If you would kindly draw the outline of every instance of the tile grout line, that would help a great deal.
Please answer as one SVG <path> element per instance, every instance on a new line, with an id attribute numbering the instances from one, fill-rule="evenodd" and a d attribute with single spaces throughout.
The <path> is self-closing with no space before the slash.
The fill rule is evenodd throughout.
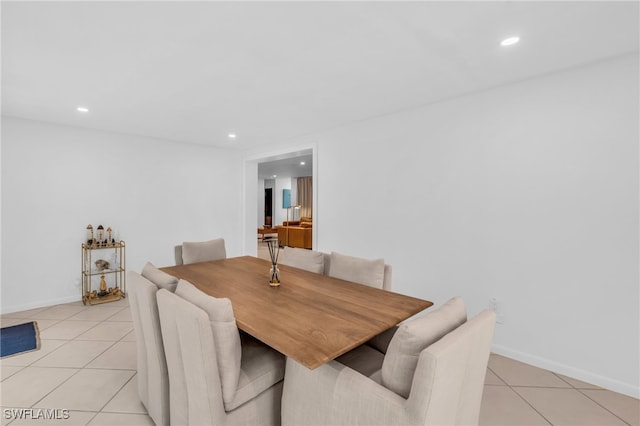
<path id="1" fill-rule="evenodd" d="M 552 422 L 539 411 L 521 395 L 510 385 L 508 384 L 506 380 L 501 377 L 493 370 L 488 367 L 500 380 L 502 380 L 510 390 L 526 404 L 529 406 L 545 420 L 549 425 L 554 426 Z"/>
<path id="2" fill-rule="evenodd" d="M 72 367 L 39 367 L 32 365 L 44 358 L 57 351 L 68 343 L 74 341 L 75 337 L 70 339 L 56 339 L 59 340 L 65 340 L 65 343 L 56 348 L 51 352 L 32 362 L 19 371 L 28 368 L 26 367 L 41 368 L 61 368 L 76 369 L 77 371 L 64 380 L 52 389 L 46 394 L 41 398 L 31 405 L 30 408 L 34 408 L 36 405 L 42 401 L 52 393 L 59 388 L 73 377 L 78 374 L 85 368 L 83 367 L 76 368 Z M 107 348 L 101 353 L 88 362 L 85 366 L 103 353 L 116 343 L 115 342 Z M 98 326 L 102 321 L 89 329 L 89 330 L 94 328 Z"/>
<path id="3" fill-rule="evenodd" d="M 111 413 L 103 411 L 106 406 L 133 380 L 137 380 L 137 370 L 123 369 L 117 369 L 120 370 L 124 370 L 133 371 L 134 374 L 116 391 L 104 404 L 90 421 L 88 424 L 96 417 L 101 413 Z M 128 308 L 124 307 L 115 313 L 111 316 L 99 322 L 101 324 Z M 123 341 L 123 339 L 131 332 L 128 332 L 118 340 L 114 341 L 110 348 Z M 133 331 L 133 324 L 132 329 Z"/>
<path id="4" fill-rule="evenodd" d="M 554 426 L 552 422 L 545 416 L 520 394 L 512 387 L 510 386 L 508 387 L 521 399 L 528 405 L 546 421 L 550 425 Z"/>
<path id="5" fill-rule="evenodd" d="M 614 416 L 621 420 L 625 424 L 629 425 L 630 424 L 606 407 L 599 403 L 588 395 L 583 392 L 584 389 L 580 388 L 577 387 L 565 380 L 558 374 L 554 372 L 551 373 L 555 375 L 555 376 L 569 384 L 572 388 L 595 403 L 606 411 L 610 413 Z"/>
<path id="6" fill-rule="evenodd" d="M 41 398 L 32 404 L 30 408 L 32 408 L 52 393 L 69 380 L 80 372 L 83 368 L 78 368 L 76 372 L 68 377 L 66 380 L 64 380 L 52 389 L 46 394 Z M 34 363 L 45 357 L 49 355 L 47 354 L 42 357 L 35 360 L 24 368 L 30 367 L 39 368 L 60 368 L 58 367 L 37 367 L 33 366 Z M 58 339 L 67 341 L 61 345 L 57 348 L 53 350 L 50 354 L 56 352 L 59 349 L 67 343 L 73 339 Z M 14 419 L 12 422 L 16 420 Z"/>
<path id="7" fill-rule="evenodd" d="M 592 401 L 599 406 L 616 417 L 620 420 L 627 425 L 631 426 L 630 424 L 615 413 L 610 410 L 606 407 L 601 404 L 597 401 L 592 398 L 588 395 L 582 391 L 586 389 L 580 389 L 576 388 L 576 390 L 587 398 Z M 602 390 L 605 391 L 607 390 Z"/>
<path id="8" fill-rule="evenodd" d="M 572 387 L 558 386 L 551 386 L 531 385 L 523 385 L 520 384 L 516 385 L 508 385 L 514 388 L 524 388 L 545 389 L 571 389 L 576 390 L 576 389 Z"/>
<path id="9" fill-rule="evenodd" d="M 30 406 L 30 408 L 33 408 L 52 393 L 65 383 L 67 382 L 73 377 L 79 373 L 82 369 L 78 368 L 76 372 L 68 377 L 68 378 L 64 380 L 59 384 L 56 386 L 45 395 Z M 58 367 L 39 367 L 42 368 L 60 368 Z"/>
<path id="10" fill-rule="evenodd" d="M 98 416 L 101 413 L 108 413 L 123 414 L 123 413 L 115 412 L 104 411 L 105 407 L 133 380 L 137 380 L 137 370 L 128 370 L 134 372 L 130 379 L 125 382 L 113 395 L 100 409 L 96 414 L 94 418 Z M 124 342 L 124 338 L 128 336 L 133 331 L 133 322 L 131 325 L 132 330 L 127 333 L 119 339 L 113 343 L 112 347 L 117 343 Z M 101 322 L 104 322 L 124 311 L 128 307 L 124 307 L 122 309 Z M 140 414 L 138 413 L 124 413 L 125 414 Z M 148 412 L 144 414 L 148 416 Z M 120 321 L 123 322 L 130 322 L 128 321 Z M 92 417 L 91 421 L 94 419 Z"/>
<path id="11" fill-rule="evenodd" d="M 131 377 L 131 378 L 124 383 L 121 387 L 121 388 L 117 390 L 114 394 L 100 409 L 98 413 L 113 413 L 108 411 L 103 411 L 106 406 L 127 386 L 127 384 L 133 380 L 138 380 L 136 379 L 137 375 L 137 370 Z M 119 413 L 120 412 L 115 412 L 115 413 Z M 137 414 L 139 413 L 134 413 Z"/>
<path id="12" fill-rule="evenodd" d="M 125 370 L 129 371 L 133 371 L 133 374 L 103 405 L 88 422 L 87 425 L 101 413 L 110 413 L 103 411 L 106 406 L 122 391 L 127 384 L 137 376 L 137 371 L 128 369 L 107 369 L 110 370 L 116 370 L 121 371 Z M 113 347 L 118 343 L 122 341 L 129 333 L 127 333 L 119 339 L 111 342 L 113 343 L 101 353 L 94 358 L 81 369 L 86 369 L 90 370 L 95 368 L 87 367 L 88 365 L 108 350 Z M 88 331 L 99 326 L 114 316 L 117 315 L 128 307 L 124 307 L 107 318 L 102 320 Z"/>
<path id="13" fill-rule="evenodd" d="M 13 373 L 8 376 L 4 378 L 0 381 L 0 392 L 2 387 L 1 384 L 5 380 L 9 378 L 26 368 L 26 366 L 5 366 L 5 368 L 8 367 L 19 367 L 19 369 Z M 2 367 L 0 367 L 0 370 L 2 370 Z"/>
<path id="14" fill-rule="evenodd" d="M 87 425 L 91 423 L 128 383 L 135 378 L 137 374 L 136 370 L 112 368 L 87 368 L 89 364 L 102 355 L 117 343 L 122 342 L 125 337 L 130 334 L 131 330 L 116 340 L 104 340 L 111 343 L 111 344 L 80 368 L 72 367 L 39 367 L 33 365 L 37 362 L 57 351 L 68 343 L 73 341 L 90 342 L 92 340 L 84 340 L 78 339 L 81 335 L 97 327 L 127 309 L 127 305 L 107 318 L 97 321 L 94 326 L 71 338 L 57 339 L 41 339 L 48 340 L 64 341 L 61 345 L 50 352 L 35 360 L 25 366 L 15 366 L 20 368 L 6 378 L 10 377 L 21 371 L 29 367 L 38 368 L 61 368 L 78 370 L 72 374 L 27 408 L 33 408 L 83 370 L 106 370 L 131 371 L 133 374 L 98 411 L 86 410 L 69 410 L 72 411 L 78 411 L 92 413 L 93 414 L 84 425 Z M 63 321 L 93 321 L 91 320 L 73 320 L 69 318 L 78 314 L 83 311 L 80 311 L 67 318 L 59 319 L 55 319 L 56 323 L 51 325 L 57 324 Z M 8 426 L 15 422 L 15 418 L 5 424 Z M 115 414 L 135 414 L 137 415 L 141 413 L 121 413 L 115 412 Z M 131 321 L 119 321 L 126 322 L 132 323 Z M 29 318 L 22 319 L 29 321 Z M 148 416 L 148 412 L 144 414 Z"/>

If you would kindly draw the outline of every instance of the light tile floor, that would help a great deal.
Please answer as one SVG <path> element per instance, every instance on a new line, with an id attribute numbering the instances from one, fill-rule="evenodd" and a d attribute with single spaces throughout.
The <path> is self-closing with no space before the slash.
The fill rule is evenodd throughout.
<path id="1" fill-rule="evenodd" d="M 0 321 L 3 327 L 36 320 L 40 329 L 42 342 L 41 350 L 0 359 L 0 425 L 56 424 L 73 425 L 154 425 L 137 397 L 135 362 L 136 357 L 135 338 L 127 299 L 102 305 L 86 306 L 79 302 L 2 315 Z M 480 418 L 480 425 L 600 425 L 604 426 L 625 425 L 640 426 L 640 401 L 635 399 L 497 355 L 492 354 L 488 366 Z M 19 408 L 47 409 L 69 409 L 69 419 L 52 421 L 25 418 L 19 419 L 9 418 L 10 410 Z"/>

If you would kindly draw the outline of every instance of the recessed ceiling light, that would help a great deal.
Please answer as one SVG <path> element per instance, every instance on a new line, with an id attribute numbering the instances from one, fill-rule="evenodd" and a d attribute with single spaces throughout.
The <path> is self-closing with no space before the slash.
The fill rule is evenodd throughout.
<path id="1" fill-rule="evenodd" d="M 271 178 L 275 178 L 278 176 L 275 174 L 271 176 L 273 177 Z"/>
<path id="2" fill-rule="evenodd" d="M 519 42 L 520 40 L 521 39 L 517 36 L 513 36 L 505 39 L 500 42 L 501 46 L 508 46 L 513 45 Z"/>
<path id="3" fill-rule="evenodd" d="M 303 160 L 302 162 L 301 160 L 300 165 L 304 165 L 303 166 L 306 164 Z"/>
<path id="4" fill-rule="evenodd" d="M 234 133 L 229 133 L 228 136 L 229 139 L 234 139 L 238 136 Z"/>
<path id="5" fill-rule="evenodd" d="M 85 113 L 89 112 L 89 109 L 85 107 L 81 106 L 80 106 L 75 109 L 79 112 Z"/>

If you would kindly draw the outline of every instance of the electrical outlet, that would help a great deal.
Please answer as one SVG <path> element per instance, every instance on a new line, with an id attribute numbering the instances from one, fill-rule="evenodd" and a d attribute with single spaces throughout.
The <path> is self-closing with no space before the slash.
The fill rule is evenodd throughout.
<path id="1" fill-rule="evenodd" d="M 75 285 L 76 287 L 80 287 L 81 285 L 81 280 L 80 278 L 76 278 L 75 281 Z"/>
<path id="2" fill-rule="evenodd" d="M 496 321 L 499 325 L 504 323 L 504 317 L 503 302 L 495 297 L 491 297 L 489 301 L 489 305 L 490 309 L 494 311 L 496 315 Z"/>

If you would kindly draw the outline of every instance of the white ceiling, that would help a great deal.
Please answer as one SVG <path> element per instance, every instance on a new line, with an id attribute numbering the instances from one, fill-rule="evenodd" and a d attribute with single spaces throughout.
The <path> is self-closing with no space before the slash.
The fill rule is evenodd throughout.
<path id="1" fill-rule="evenodd" d="M 258 177 L 262 179 L 274 179 L 277 177 L 301 177 L 312 176 L 312 152 L 299 152 L 284 156 L 287 158 L 275 159 L 271 159 L 266 162 L 258 163 Z"/>
<path id="2" fill-rule="evenodd" d="M 626 53 L 638 51 L 638 2 L 396 2 L 2 2 L 2 106 L 4 115 L 215 146 L 245 148 L 284 141 L 350 123 Z M 499 47 L 499 40 L 516 33 L 522 42 L 509 48 Z M 78 104 L 90 108 L 88 115 L 76 112 Z M 227 139 L 228 132 L 238 133 L 235 142 Z"/>

